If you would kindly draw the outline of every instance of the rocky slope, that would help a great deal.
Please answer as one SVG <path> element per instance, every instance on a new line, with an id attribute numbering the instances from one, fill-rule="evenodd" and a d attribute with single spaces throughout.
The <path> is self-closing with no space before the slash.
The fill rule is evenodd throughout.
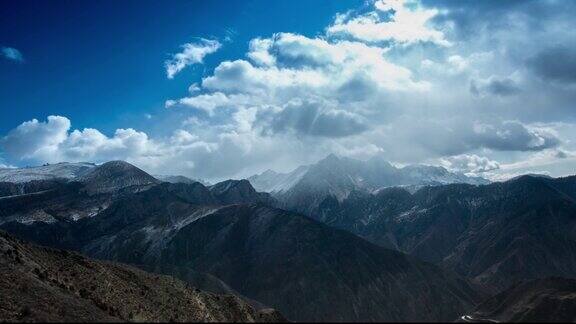
<path id="1" fill-rule="evenodd" d="M 479 322 L 488 319 L 501 322 L 563 322 L 567 323 L 576 321 L 576 280 L 553 277 L 520 283 L 501 293 L 481 303 L 468 317 Z"/>
<path id="2" fill-rule="evenodd" d="M 0 231 L 0 321 L 51 321 L 106 322 L 129 321 L 163 322 L 172 321 L 195 322 L 210 322 L 235 321 L 244 322 L 267 321 L 283 321 L 282 316 L 272 310 L 257 311 L 237 297 L 230 295 L 217 295 L 200 291 L 189 286 L 183 282 L 167 276 L 149 274 L 140 270 L 118 264 L 91 260 L 77 254 L 65 251 L 45 248 L 22 242 Z"/>

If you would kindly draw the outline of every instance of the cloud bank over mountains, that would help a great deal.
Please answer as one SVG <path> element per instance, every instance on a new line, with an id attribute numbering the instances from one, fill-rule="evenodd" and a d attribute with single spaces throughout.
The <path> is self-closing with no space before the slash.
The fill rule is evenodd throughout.
<path id="1" fill-rule="evenodd" d="M 0 143 L 10 162 L 103 161 L 113 159 L 124 159 L 154 173 L 179 173 L 206 178 L 242 177 L 269 168 L 287 170 L 301 164 L 310 163 L 332 153 L 364 159 L 378 154 L 395 163 L 429 163 L 441 165 L 456 171 L 496 178 L 519 172 L 543 169 L 557 175 L 569 172 L 568 163 L 574 163 L 576 124 L 575 40 L 570 31 L 575 29 L 576 4 L 554 1 L 447 1 L 379 0 L 366 7 L 338 14 L 320 35 L 314 37 L 283 32 L 251 39 L 246 56 L 220 62 L 213 71 L 197 82 L 191 80 L 189 96 L 166 99 L 166 109 L 190 113 L 179 125 L 166 125 L 172 132 L 167 136 L 151 138 L 143 131 L 120 129 L 108 136 L 95 129 L 74 130 L 66 117 L 50 116 L 47 121 L 28 120 L 4 136 Z M 202 63 L 205 56 L 217 51 L 222 46 L 217 40 L 202 40 L 182 46 L 182 51 L 166 62 L 166 73 L 170 79 L 187 66 Z"/>

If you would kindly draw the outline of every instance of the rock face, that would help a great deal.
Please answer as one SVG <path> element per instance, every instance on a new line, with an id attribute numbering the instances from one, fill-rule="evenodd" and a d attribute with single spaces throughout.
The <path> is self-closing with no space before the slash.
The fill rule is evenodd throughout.
<path id="1" fill-rule="evenodd" d="M 124 265 L 91 260 L 77 254 L 65 251 L 45 248 L 25 243 L 10 236 L 4 232 L 0 232 L 0 321 L 55 321 L 102 322 L 135 321 L 160 322 L 175 321 L 194 322 L 233 321 L 246 322 L 283 320 L 282 316 L 273 310 L 257 311 L 240 299 L 231 295 L 217 295 L 200 291 L 189 286 L 183 282 L 167 276 L 150 274 Z"/>
<path id="2" fill-rule="evenodd" d="M 423 188 L 412 194 L 400 188 L 389 188 L 374 194 L 354 192 L 341 202 L 335 197 L 326 198 L 310 216 L 330 225 L 351 231 L 379 245 L 403 251 L 426 261 L 439 264 L 479 283 L 500 290 L 505 289 L 517 281 L 555 276 L 576 277 L 576 177 L 549 179 L 541 177 L 525 176 L 503 183 L 498 183 L 482 186 L 459 184 Z"/>
<path id="3" fill-rule="evenodd" d="M 379 158 L 374 158 L 367 161 L 362 161 L 330 155 L 324 159 L 313 165 L 300 167 L 289 174 L 281 174 L 271 171 L 267 171 L 260 175 L 253 176 L 248 179 L 257 190 L 271 193 L 280 202 L 282 207 L 304 213 L 309 215 L 326 197 L 334 197 L 339 200 L 346 198 L 352 191 L 360 191 L 371 193 L 382 188 L 396 186 L 419 187 L 427 185 L 439 185 L 455 183 L 485 184 L 490 182 L 482 178 L 468 177 L 462 174 L 451 173 L 442 167 L 419 165 L 408 166 L 403 168 L 396 168 L 389 163 Z"/>
<path id="4" fill-rule="evenodd" d="M 505 322 L 576 322 L 576 280 L 553 277 L 520 283 L 501 293 L 481 303 L 470 316 L 474 319 L 490 319 L 494 321 Z"/>
<path id="5" fill-rule="evenodd" d="M 301 215 L 270 207 L 260 203 L 251 203 L 255 192 L 246 181 L 222 183 L 208 189 L 197 183 L 190 185 L 179 183 L 142 184 L 147 190 L 120 190 L 122 194 L 105 192 L 93 195 L 87 193 L 84 182 L 71 182 L 62 185 L 59 192 L 42 193 L 39 197 L 11 197 L 0 201 L 0 227 L 22 238 L 55 247 L 76 250 L 93 257 L 132 264 L 149 271 L 171 274 L 189 282 L 198 282 L 198 277 L 208 280 L 208 286 L 236 293 L 279 310 L 290 320 L 389 321 L 449 321 L 470 310 L 482 297 L 475 288 L 456 275 L 398 252 L 379 247 L 347 232 L 335 229 Z M 58 216 L 73 208 L 77 211 L 97 209 L 94 215 L 76 219 L 57 217 L 50 221 L 38 219 L 21 220 L 20 216 L 34 212 Z M 98 209 L 95 204 L 101 199 L 109 204 Z"/>

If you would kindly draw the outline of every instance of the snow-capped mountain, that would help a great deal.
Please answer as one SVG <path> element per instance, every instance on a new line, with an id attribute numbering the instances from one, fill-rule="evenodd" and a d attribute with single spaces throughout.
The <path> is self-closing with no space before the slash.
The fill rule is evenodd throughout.
<path id="1" fill-rule="evenodd" d="M 488 180 L 478 177 L 469 177 L 460 173 L 453 173 L 442 167 L 423 165 L 412 165 L 401 168 L 396 167 L 381 158 L 374 158 L 364 161 L 330 155 L 314 165 L 302 166 L 289 173 L 279 173 L 269 170 L 261 174 L 248 178 L 256 190 L 270 193 L 281 202 L 284 207 L 302 212 L 308 213 L 327 197 L 332 196 L 340 200 L 345 198 L 353 191 L 359 191 L 374 193 L 383 188 L 400 186 L 415 189 L 429 185 L 433 186 L 453 183 L 488 184 Z"/>
<path id="2" fill-rule="evenodd" d="M 400 186 L 409 186 L 438 185 L 455 183 L 482 184 L 488 184 L 489 180 L 479 177 L 470 177 L 460 173 L 451 172 L 443 167 L 426 165 L 411 165 L 399 168 L 380 158 L 374 158 L 364 161 L 341 157 L 332 154 L 317 163 L 312 165 L 301 166 L 289 173 L 279 173 L 272 170 L 268 170 L 258 175 L 254 175 L 248 179 L 256 190 L 278 194 L 287 192 L 303 182 L 311 183 L 313 178 L 317 182 L 317 186 L 324 187 L 330 187 L 339 184 L 356 189 L 376 190 L 383 187 Z"/>
<path id="3" fill-rule="evenodd" d="M 81 162 L 77 163 L 61 162 L 63 163 L 51 164 L 47 164 L 42 166 L 19 168 L 0 168 L 0 182 L 22 183 L 37 180 L 60 180 L 58 179 L 69 180 L 74 179 L 85 174 L 97 165 L 93 163 Z"/>

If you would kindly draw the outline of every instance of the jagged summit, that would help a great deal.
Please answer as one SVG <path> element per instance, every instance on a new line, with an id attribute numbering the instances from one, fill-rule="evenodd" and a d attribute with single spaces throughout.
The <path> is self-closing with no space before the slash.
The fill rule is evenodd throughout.
<path id="1" fill-rule="evenodd" d="M 160 183 L 160 181 L 144 171 L 125 161 L 109 161 L 93 169 L 89 172 L 78 178 L 78 180 L 84 184 L 86 189 L 89 194 L 105 193 L 115 191 L 126 187 L 145 186 Z"/>

